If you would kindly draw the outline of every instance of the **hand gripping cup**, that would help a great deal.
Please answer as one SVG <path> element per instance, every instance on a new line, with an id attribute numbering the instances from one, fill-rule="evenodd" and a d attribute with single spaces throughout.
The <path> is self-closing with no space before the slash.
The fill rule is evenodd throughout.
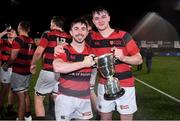
<path id="1" fill-rule="evenodd" d="M 119 80 L 115 77 L 113 77 L 115 73 L 115 70 L 114 65 L 115 59 L 112 53 L 109 53 L 102 55 L 97 58 L 97 67 L 100 73 L 103 77 L 107 79 L 107 81 L 105 85 L 104 84 L 105 88 L 105 92 L 104 97 L 106 100 L 113 100 L 118 98 L 122 96 L 125 92 L 125 90 L 119 86 Z"/>

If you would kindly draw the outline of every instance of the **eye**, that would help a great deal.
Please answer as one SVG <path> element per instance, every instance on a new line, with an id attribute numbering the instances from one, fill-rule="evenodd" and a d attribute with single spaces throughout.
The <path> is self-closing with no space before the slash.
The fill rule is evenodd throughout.
<path id="1" fill-rule="evenodd" d="M 102 16 L 103 20 L 104 19 L 108 17 L 105 15 Z"/>
<path id="2" fill-rule="evenodd" d="M 99 17 L 95 17 L 94 20 L 99 20 Z"/>
<path id="3" fill-rule="evenodd" d="M 82 29 L 82 31 L 86 31 L 87 28 L 86 27 L 82 27 L 81 31 Z"/>
<path id="4" fill-rule="evenodd" d="M 72 28 L 75 30 L 76 30 L 80 29 L 77 27 Z"/>

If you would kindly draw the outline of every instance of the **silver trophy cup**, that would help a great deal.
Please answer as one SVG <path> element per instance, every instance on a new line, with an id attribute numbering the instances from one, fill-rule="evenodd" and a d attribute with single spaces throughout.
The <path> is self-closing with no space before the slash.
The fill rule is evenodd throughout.
<path id="1" fill-rule="evenodd" d="M 119 86 L 119 80 L 115 77 L 113 77 L 115 72 L 114 63 L 115 60 L 113 55 L 112 53 L 109 53 L 102 55 L 97 58 L 97 67 L 100 73 L 103 77 L 107 79 L 107 81 L 105 85 L 105 91 L 104 98 L 107 100 L 113 100 L 118 98 L 122 96 L 125 92 L 125 90 Z"/>

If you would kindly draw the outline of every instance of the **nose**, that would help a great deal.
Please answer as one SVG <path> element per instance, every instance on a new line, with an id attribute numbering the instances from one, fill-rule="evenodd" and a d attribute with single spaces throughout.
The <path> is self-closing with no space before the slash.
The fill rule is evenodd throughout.
<path id="1" fill-rule="evenodd" d="M 79 29 L 78 32 L 78 34 L 81 34 L 83 30 Z"/>

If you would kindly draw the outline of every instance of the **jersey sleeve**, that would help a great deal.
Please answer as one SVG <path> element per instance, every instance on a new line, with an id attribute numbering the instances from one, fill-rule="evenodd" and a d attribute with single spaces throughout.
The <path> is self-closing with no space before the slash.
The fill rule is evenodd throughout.
<path id="1" fill-rule="evenodd" d="M 43 33 L 40 39 L 39 46 L 43 46 L 41 47 L 46 48 L 48 44 L 48 34 L 47 33 Z"/>
<path id="2" fill-rule="evenodd" d="M 59 59 L 57 58 L 64 60 L 62 61 L 66 62 L 69 60 L 67 59 L 68 55 L 67 52 L 68 54 L 68 50 L 65 48 L 64 47 L 65 52 L 63 53 L 55 54 L 54 57 L 55 59 Z"/>
<path id="3" fill-rule="evenodd" d="M 86 44 L 90 46 L 92 41 L 92 39 L 91 34 L 92 36 L 93 32 L 89 32 L 85 39 Z"/>
<path id="4" fill-rule="evenodd" d="M 139 49 L 135 41 L 132 36 L 128 33 L 126 33 L 123 38 L 123 40 L 124 40 L 126 44 L 126 48 L 128 52 L 129 55 L 134 55 L 139 52 Z"/>
<path id="5" fill-rule="evenodd" d="M 21 49 L 21 48 L 23 45 L 23 40 L 21 38 L 17 37 L 13 40 L 12 45 L 12 49 Z"/>
<path id="6" fill-rule="evenodd" d="M 66 53 L 61 53 L 57 55 L 55 55 L 55 59 L 61 59 L 65 62 L 67 62 L 67 61 L 66 57 L 67 59 Z"/>

